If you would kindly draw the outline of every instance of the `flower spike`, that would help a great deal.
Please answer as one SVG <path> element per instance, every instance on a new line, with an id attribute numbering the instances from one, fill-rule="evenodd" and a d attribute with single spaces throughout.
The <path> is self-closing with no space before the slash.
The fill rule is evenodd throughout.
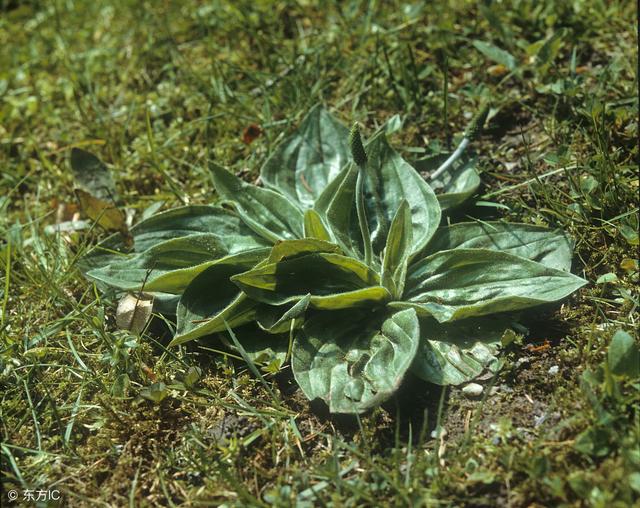
<path id="1" fill-rule="evenodd" d="M 360 131 L 359 124 L 355 122 L 350 132 L 349 141 L 350 148 L 352 156 L 355 162 L 358 166 L 362 166 L 366 165 L 367 161 L 367 156 L 363 145 L 361 136 Z"/>

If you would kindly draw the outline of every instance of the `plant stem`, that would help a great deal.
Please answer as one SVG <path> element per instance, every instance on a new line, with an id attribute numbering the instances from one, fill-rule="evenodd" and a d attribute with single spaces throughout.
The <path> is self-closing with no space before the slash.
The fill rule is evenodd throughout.
<path id="1" fill-rule="evenodd" d="M 462 154 L 466 149 L 470 142 L 470 140 L 468 137 L 464 137 L 453 153 L 448 157 L 446 161 L 442 163 L 434 173 L 429 176 L 431 180 L 435 179 L 449 169 L 452 165 Z"/>
<path id="2" fill-rule="evenodd" d="M 364 165 L 358 165 L 358 174 L 356 184 L 356 206 L 359 226 L 363 240 L 364 254 L 365 265 L 370 266 L 372 259 L 372 247 L 370 233 L 368 228 L 364 200 L 364 187 L 365 169 Z"/>
<path id="3" fill-rule="evenodd" d="M 450 168 L 453 164 L 464 152 L 471 141 L 479 135 L 488 116 L 490 107 L 488 102 L 483 105 L 483 106 L 478 113 L 472 120 L 467 128 L 461 141 L 455 150 L 438 168 L 429 178 L 432 180 L 438 177 Z"/>
<path id="4" fill-rule="evenodd" d="M 354 123 L 349 136 L 349 143 L 352 157 L 358 168 L 358 173 L 355 192 L 356 208 L 359 226 L 363 241 L 365 264 L 370 266 L 373 257 L 372 250 L 371 238 L 366 217 L 364 198 L 364 180 L 366 176 L 366 169 L 368 158 L 362 142 L 358 124 Z"/>

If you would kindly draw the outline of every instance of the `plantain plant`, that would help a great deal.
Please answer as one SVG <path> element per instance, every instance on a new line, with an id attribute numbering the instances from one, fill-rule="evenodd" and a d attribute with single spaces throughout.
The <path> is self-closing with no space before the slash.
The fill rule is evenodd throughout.
<path id="1" fill-rule="evenodd" d="M 570 272 L 573 245 L 563 232 L 531 225 L 496 222 L 466 222 L 441 226 L 442 214 L 471 196 L 479 184 L 474 158 L 458 150 L 453 158 L 444 154 L 432 155 L 410 166 L 388 143 L 382 131 L 363 144 L 357 127 L 350 131 L 319 105 L 310 111 L 297 130 L 279 145 L 260 171 L 264 187 L 248 184 L 213 162 L 210 170 L 220 202 L 215 205 L 185 206 L 154 215 L 131 228 L 133 246 L 128 248 L 117 233 L 98 244 L 82 261 L 86 275 L 99 284 L 125 291 L 153 292 L 163 312 L 176 315 L 176 332 L 170 346 L 230 332 L 234 343 L 248 360 L 279 366 L 290 358 L 294 377 L 309 400 L 323 399 L 332 413 L 360 413 L 391 397 L 408 371 L 429 382 L 442 385 L 466 383 L 487 369 L 495 369 L 501 336 L 511 323 L 509 313 L 563 299 L 586 283 Z M 431 183 L 442 191 L 438 196 L 416 169 L 436 172 Z"/>

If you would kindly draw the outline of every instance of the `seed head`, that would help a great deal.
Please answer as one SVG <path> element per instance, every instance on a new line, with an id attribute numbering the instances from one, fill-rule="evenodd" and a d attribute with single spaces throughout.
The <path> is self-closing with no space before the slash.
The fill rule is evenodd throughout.
<path id="1" fill-rule="evenodd" d="M 363 145 L 359 127 L 359 123 L 355 122 L 350 132 L 349 141 L 351 153 L 353 159 L 358 166 L 364 166 L 367 161 L 367 156 Z"/>
<path id="2" fill-rule="evenodd" d="M 472 120 L 465 132 L 465 136 L 471 140 L 475 139 L 479 135 L 483 128 L 488 116 L 490 108 L 489 102 L 486 102 L 480 110 L 475 116 Z"/>

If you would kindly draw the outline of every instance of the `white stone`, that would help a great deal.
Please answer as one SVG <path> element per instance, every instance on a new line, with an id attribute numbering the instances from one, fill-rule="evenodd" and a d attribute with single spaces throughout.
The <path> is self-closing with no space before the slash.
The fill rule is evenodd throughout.
<path id="1" fill-rule="evenodd" d="M 481 395 L 483 391 L 483 386 L 480 385 L 476 383 L 470 383 L 468 384 L 462 388 L 462 392 L 468 397 L 477 397 Z"/>

